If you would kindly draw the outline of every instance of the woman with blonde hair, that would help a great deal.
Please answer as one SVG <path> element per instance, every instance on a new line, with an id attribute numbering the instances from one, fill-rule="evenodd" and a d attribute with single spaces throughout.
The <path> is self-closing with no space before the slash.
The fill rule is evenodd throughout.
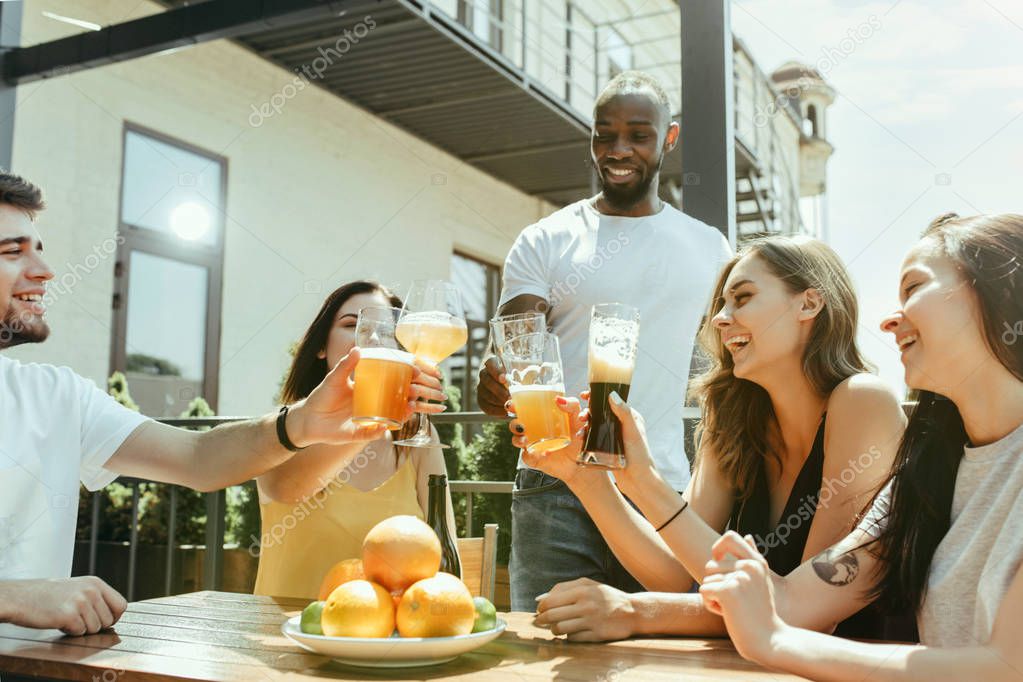
<path id="1" fill-rule="evenodd" d="M 411 515 L 425 520 L 428 498 L 428 476 L 447 472 L 440 448 L 395 448 L 393 432 L 387 432 L 377 441 L 349 446 L 313 446 L 295 455 L 291 460 L 257 478 L 262 525 L 260 554 L 255 587 L 255 594 L 315 599 L 325 575 L 340 559 L 360 558 L 364 535 L 378 522 L 395 515 Z M 283 385 L 281 401 L 290 402 L 301 399 L 318 384 L 324 374 L 355 346 L 355 330 L 359 312 L 364 307 L 402 307 L 402 301 L 379 283 L 355 280 L 330 293 L 296 349 L 294 360 Z M 418 397 L 443 400 L 442 392 L 420 387 Z M 444 406 L 416 402 L 416 409 L 434 413 Z M 449 528 L 455 528 L 450 495 L 446 501 Z M 421 365 L 422 370 L 438 377 L 437 370 Z"/>
<path id="2" fill-rule="evenodd" d="M 899 286 L 900 308 L 881 323 L 882 330 L 894 335 L 905 370 L 905 383 L 920 393 L 891 471 L 892 479 L 857 530 L 786 577 L 774 575 L 754 544 L 730 532 L 715 545 L 701 592 L 709 609 L 722 616 L 739 653 L 766 666 L 817 680 L 984 680 L 993 682 L 1019 680 L 1023 666 L 1023 362 L 1023 341 L 1017 331 L 1023 319 L 1023 215 L 998 215 L 961 218 L 950 213 L 934 221 L 904 260 Z M 917 617 L 922 647 L 845 641 L 817 632 L 878 598 Z"/>
<path id="3" fill-rule="evenodd" d="M 703 411 L 693 479 L 682 497 L 659 476 L 646 447 L 643 419 L 614 394 L 610 402 L 623 427 L 628 467 L 614 472 L 614 482 L 603 472 L 574 464 L 582 442 L 579 437 L 567 448 L 541 456 L 526 455 L 526 463 L 564 480 L 577 495 L 619 559 L 652 593 L 626 594 L 584 578 L 559 585 L 539 599 L 537 623 L 575 640 L 612 639 L 638 634 L 723 634 L 722 620 L 701 607 L 699 596 L 688 592 L 701 579 L 714 542 L 728 527 L 754 537 L 774 569 L 784 575 L 849 532 L 889 470 L 905 421 L 898 399 L 887 385 L 871 374 L 856 345 L 857 303 L 850 279 L 838 256 L 821 241 L 795 237 L 769 237 L 749 243 L 721 272 L 700 340 L 712 363 L 694 386 Z M 881 626 L 874 614 L 866 614 L 842 627 L 844 634 L 876 637 Z M 587 420 L 574 399 L 563 400 L 577 428 Z"/>

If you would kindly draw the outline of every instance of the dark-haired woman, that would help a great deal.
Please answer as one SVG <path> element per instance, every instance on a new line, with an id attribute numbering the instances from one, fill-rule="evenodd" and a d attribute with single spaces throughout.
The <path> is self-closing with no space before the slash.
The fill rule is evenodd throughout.
<path id="1" fill-rule="evenodd" d="M 899 287 L 901 309 L 883 321 L 882 329 L 893 334 L 901 351 L 906 383 L 920 394 L 898 453 L 891 480 L 858 530 L 783 579 L 771 574 L 751 542 L 732 533 L 717 542 L 701 592 L 708 609 L 721 614 L 740 653 L 754 661 L 816 680 L 1014 681 L 1023 678 L 1023 337 L 1019 334 L 1023 313 L 1023 214 L 960 218 L 950 214 L 935 221 L 904 260 Z M 879 596 L 916 615 L 923 647 L 871 644 L 843 640 L 807 630 L 838 620 Z"/>
<path id="2" fill-rule="evenodd" d="M 369 530 L 380 521 L 394 515 L 426 516 L 429 474 L 446 474 L 444 458 L 439 448 L 395 448 L 392 433 L 387 431 L 381 439 L 352 446 L 313 446 L 295 455 L 289 462 L 257 478 L 262 524 L 260 556 L 254 593 L 315 599 L 325 573 L 340 560 L 361 557 L 362 541 Z M 326 300 L 299 345 L 282 390 L 281 401 L 288 403 L 303 398 L 336 362 L 355 347 L 355 328 L 360 309 L 373 306 L 401 307 L 401 300 L 376 282 L 355 281 L 336 289 Z M 441 401 L 443 394 L 420 387 L 421 396 Z M 440 411 L 443 407 L 417 403 L 417 409 L 429 412 Z M 450 498 L 447 503 L 449 528 L 455 528 Z"/>
<path id="3" fill-rule="evenodd" d="M 681 513 L 679 496 L 658 473 L 649 454 L 640 416 L 623 403 L 611 406 L 622 422 L 628 468 L 616 471 L 614 484 L 602 471 L 575 466 L 580 439 L 564 450 L 543 455 L 524 455 L 527 464 L 566 481 L 623 564 L 651 592 L 628 594 L 585 578 L 560 584 L 539 600 L 537 623 L 579 640 L 617 639 L 635 634 L 723 634 L 722 620 L 701 608 L 699 595 L 686 593 L 701 578 L 713 544 L 728 527 L 753 535 L 773 570 L 784 575 L 847 534 L 886 478 L 906 421 L 893 390 L 868 371 L 856 344 L 857 302 L 849 276 L 835 252 L 817 239 L 773 237 L 749 243 L 721 272 L 700 341 L 713 362 L 696 383 L 704 418 L 694 474 L 685 496 L 689 506 Z M 879 615 L 868 613 L 840 626 L 843 636 L 880 637 L 883 628 Z M 578 404 L 568 399 L 564 408 L 579 423 Z"/>

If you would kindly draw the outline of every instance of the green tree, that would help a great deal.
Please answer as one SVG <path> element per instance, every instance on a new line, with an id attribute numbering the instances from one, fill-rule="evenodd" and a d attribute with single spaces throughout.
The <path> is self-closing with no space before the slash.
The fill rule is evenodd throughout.
<path id="1" fill-rule="evenodd" d="M 520 451 L 511 444 L 511 434 L 505 421 L 484 423 L 480 434 L 467 447 L 466 463 L 471 470 L 467 478 L 482 481 L 513 481 Z M 473 511 L 473 534 L 478 537 L 482 535 L 484 523 L 499 523 L 498 550 L 498 562 L 507 564 L 511 542 L 511 495 L 495 494 L 474 494 Z"/>

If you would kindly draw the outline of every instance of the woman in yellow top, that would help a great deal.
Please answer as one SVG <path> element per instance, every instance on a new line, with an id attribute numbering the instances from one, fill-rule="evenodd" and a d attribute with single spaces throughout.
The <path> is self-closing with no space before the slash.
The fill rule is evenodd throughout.
<path id="1" fill-rule="evenodd" d="M 346 446 L 314 445 L 257 479 L 262 523 L 260 556 L 254 593 L 258 594 L 315 599 L 324 575 L 339 560 L 360 557 L 363 538 L 376 523 L 395 515 L 411 515 L 426 520 L 428 475 L 447 473 L 441 448 L 395 448 L 391 431 L 377 441 Z M 329 295 L 300 343 L 280 397 L 285 404 L 304 398 L 322 379 L 327 372 L 355 346 L 355 329 L 359 311 L 364 307 L 381 306 L 403 307 L 400 299 L 376 282 L 356 281 L 342 286 Z M 450 494 L 447 501 L 449 529 L 455 530 Z"/>

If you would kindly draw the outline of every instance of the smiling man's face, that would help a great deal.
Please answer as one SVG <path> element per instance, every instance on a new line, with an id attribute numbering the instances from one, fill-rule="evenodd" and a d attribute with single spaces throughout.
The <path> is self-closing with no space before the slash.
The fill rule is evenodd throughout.
<path id="1" fill-rule="evenodd" d="M 637 89 L 600 100 L 595 110 L 591 141 L 592 160 L 597 171 L 604 197 L 611 205 L 621 209 L 631 208 L 644 199 L 658 176 L 664 155 L 673 146 L 678 135 L 677 125 L 671 122 L 653 92 L 646 89 Z"/>
<path id="2" fill-rule="evenodd" d="M 42 258 L 42 244 L 32 219 L 23 211 L 11 205 L 0 204 L 0 349 L 26 343 L 36 343 L 44 341 L 49 335 L 49 326 L 44 318 L 45 312 L 43 300 L 46 284 L 54 275 Z"/>

